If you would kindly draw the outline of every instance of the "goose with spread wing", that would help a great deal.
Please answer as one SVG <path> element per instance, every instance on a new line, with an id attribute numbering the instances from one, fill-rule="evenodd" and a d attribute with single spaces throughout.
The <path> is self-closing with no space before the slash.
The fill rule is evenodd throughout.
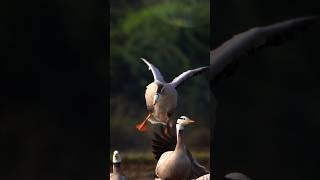
<path id="1" fill-rule="evenodd" d="M 122 175 L 121 174 L 121 167 L 120 169 L 121 158 L 120 154 L 116 149 L 113 154 L 113 173 L 110 173 L 110 180 L 126 180 L 126 178 Z"/>
<path id="2" fill-rule="evenodd" d="M 297 33 L 302 32 L 308 29 L 313 25 L 319 22 L 319 16 L 307 16 L 288 20 L 270 25 L 261 27 L 256 27 L 248 30 L 242 33 L 236 35 L 232 38 L 224 43 L 219 47 L 214 50 L 210 51 L 210 81 L 212 89 L 220 77 L 226 74 L 226 71 L 231 69 L 233 70 L 239 59 L 256 51 L 269 46 L 275 45 L 279 45 L 293 38 Z"/>
<path id="3" fill-rule="evenodd" d="M 222 45 L 215 49 L 210 51 L 210 78 L 211 98 L 213 109 L 213 116 L 215 114 L 217 103 L 215 95 L 215 88 L 221 79 L 221 77 L 228 76 L 234 72 L 235 68 L 239 63 L 240 59 L 254 53 L 258 50 L 271 46 L 279 45 L 291 39 L 296 35 L 309 29 L 319 22 L 319 16 L 307 16 L 288 20 L 265 26 L 252 28 L 242 33 L 236 35 L 232 38 L 222 44 Z"/>
<path id="4" fill-rule="evenodd" d="M 142 61 L 148 66 L 151 71 L 153 75 L 154 81 L 146 87 L 145 96 L 146 105 L 149 112 L 147 116 L 144 121 L 136 126 L 139 131 L 146 131 L 146 126 L 147 120 L 153 124 L 160 124 L 167 125 L 171 117 L 177 106 L 178 94 L 176 89 L 181 86 L 184 82 L 193 77 L 204 72 L 210 68 L 208 67 L 202 67 L 191 70 L 186 71 L 175 78 L 169 83 L 166 83 L 158 68 L 157 68 L 145 59 L 141 58 Z"/>
<path id="5" fill-rule="evenodd" d="M 183 135 L 185 126 L 195 122 L 189 118 L 185 116 L 181 116 L 177 121 L 176 126 L 176 133 L 173 132 L 175 131 L 170 129 L 168 134 L 164 133 L 162 126 L 160 133 L 155 132 L 152 141 L 152 147 L 154 155 L 156 160 L 158 160 L 156 168 L 155 173 L 157 177 L 163 180 L 178 180 L 176 179 L 184 180 L 188 180 L 195 179 L 204 175 L 208 174 L 209 172 L 204 166 L 200 165 L 197 161 L 192 155 L 185 145 Z"/>

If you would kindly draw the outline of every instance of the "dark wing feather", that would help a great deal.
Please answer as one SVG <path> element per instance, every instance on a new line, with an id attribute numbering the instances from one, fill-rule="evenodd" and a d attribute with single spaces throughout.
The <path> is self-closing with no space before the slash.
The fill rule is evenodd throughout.
<path id="1" fill-rule="evenodd" d="M 187 153 L 189 158 L 191 161 L 191 170 L 189 175 L 190 179 L 195 179 L 209 173 L 209 171 L 203 166 L 199 164 L 195 158 L 194 159 L 190 151 L 187 148 Z"/>
<path id="2" fill-rule="evenodd" d="M 155 156 L 155 159 L 158 161 L 162 154 L 165 152 L 174 150 L 176 145 L 176 136 L 172 135 L 172 133 L 168 133 L 168 135 L 164 133 L 164 128 L 162 125 L 159 132 L 154 132 L 154 136 L 152 139 L 152 151 Z M 169 126 L 164 127 L 166 128 L 169 128 Z"/>
<path id="3" fill-rule="evenodd" d="M 177 88 L 183 84 L 183 83 L 189 79 L 202 73 L 210 69 L 209 68 L 207 65 L 206 67 L 202 67 L 191 70 L 186 71 L 181 74 L 173 79 L 170 83 L 172 85 L 176 88 Z"/>
<path id="4" fill-rule="evenodd" d="M 231 39 L 227 41 L 222 45 L 218 48 L 210 52 L 210 69 L 211 83 L 215 83 L 216 77 L 222 74 L 227 67 L 227 66 L 232 65 L 241 57 L 268 46 L 278 45 L 292 38 L 295 33 L 300 32 L 306 29 L 311 25 L 316 23 L 320 19 L 316 16 L 312 17 L 305 17 L 293 19 L 271 25 L 262 27 L 257 27 L 244 32 L 240 34 L 236 35 Z"/>
<path id="5" fill-rule="evenodd" d="M 176 144 L 176 133 L 175 128 L 171 127 L 167 125 L 165 128 L 169 128 L 168 130 L 169 134 L 168 132 L 166 135 L 164 127 L 161 127 L 160 132 L 155 132 L 152 141 L 152 150 L 155 156 L 155 159 L 158 160 L 164 152 L 170 151 L 174 151 Z M 187 153 L 189 158 L 191 162 L 191 170 L 189 176 L 190 179 L 194 179 L 209 173 L 209 171 L 203 166 L 198 163 L 193 157 L 190 151 L 187 148 Z"/>

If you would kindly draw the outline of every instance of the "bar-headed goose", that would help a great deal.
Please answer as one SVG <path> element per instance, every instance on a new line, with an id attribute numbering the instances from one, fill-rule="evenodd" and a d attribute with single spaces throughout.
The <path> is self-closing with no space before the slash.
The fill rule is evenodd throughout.
<path id="1" fill-rule="evenodd" d="M 154 155 L 156 160 L 158 160 L 155 172 L 156 176 L 161 179 L 164 180 L 176 179 L 187 180 L 195 179 L 199 177 L 209 173 L 209 172 L 205 167 L 201 165 L 194 159 L 184 143 L 183 137 L 184 127 L 194 122 L 189 118 L 185 116 L 181 116 L 177 121 L 176 126 L 176 134 L 172 133 L 173 131 L 168 132 L 172 132 L 168 134 L 165 133 L 163 128 L 161 126 L 161 131 L 159 135 L 156 131 L 154 134 L 154 139 L 152 139 L 152 147 Z"/>
<path id="2" fill-rule="evenodd" d="M 146 105 L 149 112 L 147 116 L 144 121 L 136 126 L 139 131 L 146 131 L 146 126 L 147 120 L 153 124 L 160 124 L 167 125 L 171 116 L 175 110 L 177 105 L 178 94 L 176 89 L 186 81 L 194 76 L 202 73 L 209 69 L 209 67 L 202 67 L 195 69 L 186 71 L 181 74 L 173 79 L 170 83 L 165 82 L 165 81 L 159 70 L 153 65 L 146 60 L 141 58 L 142 61 L 147 64 L 153 75 L 154 81 L 146 87 L 145 96 Z"/>
<path id="3" fill-rule="evenodd" d="M 126 180 L 126 178 L 122 175 L 121 174 L 121 170 L 120 165 L 121 161 L 121 157 L 118 151 L 116 149 L 113 154 L 113 173 L 110 173 L 110 180 Z"/>

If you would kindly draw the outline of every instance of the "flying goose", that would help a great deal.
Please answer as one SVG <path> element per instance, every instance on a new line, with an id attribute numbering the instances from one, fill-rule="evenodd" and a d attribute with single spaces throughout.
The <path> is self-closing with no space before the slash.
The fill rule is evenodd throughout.
<path id="1" fill-rule="evenodd" d="M 175 110 L 177 105 L 178 94 L 176 89 L 181 86 L 184 82 L 193 77 L 204 72 L 210 68 L 208 67 L 202 67 L 191 70 L 186 71 L 181 74 L 173 79 L 170 83 L 165 82 L 165 81 L 159 70 L 153 65 L 145 59 L 141 57 L 141 59 L 148 67 L 151 71 L 153 75 L 154 81 L 146 87 L 145 96 L 146 105 L 149 112 L 147 116 L 144 121 L 135 127 L 140 131 L 146 131 L 146 126 L 147 120 L 153 124 L 160 124 L 167 125 L 171 116 Z"/>
<path id="2" fill-rule="evenodd" d="M 194 122 L 194 121 L 189 118 L 185 116 L 181 116 L 177 121 L 176 126 L 176 134 L 172 131 L 168 134 L 165 133 L 162 126 L 160 133 L 155 132 L 152 141 L 152 147 L 154 155 L 156 160 L 158 160 L 155 172 L 155 174 L 159 179 L 166 180 L 176 179 L 187 180 L 195 179 L 201 176 L 208 174 L 209 172 L 205 167 L 201 165 L 194 159 L 184 143 L 183 137 L 184 127 Z"/>
<path id="3" fill-rule="evenodd" d="M 113 154 L 113 173 L 110 173 L 110 180 L 125 180 L 126 178 L 122 175 L 121 174 L 121 170 L 120 165 L 121 161 L 121 157 L 118 151 L 116 149 Z"/>
<path id="4" fill-rule="evenodd" d="M 211 87 L 215 88 L 214 87 L 217 80 L 221 76 L 225 74 L 228 69 L 235 69 L 231 67 L 233 67 L 238 63 L 237 60 L 256 51 L 269 46 L 275 45 L 279 45 L 284 42 L 290 39 L 298 32 L 305 30 L 319 21 L 319 16 L 309 16 L 307 17 L 302 17 L 285 21 L 262 27 L 256 27 L 248 30 L 242 33 L 236 35 L 232 38 L 225 42 L 219 47 L 214 50 L 210 50 L 210 75 Z"/>
<path id="5" fill-rule="evenodd" d="M 293 38 L 295 35 L 308 29 L 320 21 L 318 16 L 306 16 L 308 17 L 303 17 L 292 19 L 266 26 L 252 28 L 242 33 L 236 35 L 232 38 L 222 44 L 222 45 L 215 49 L 210 51 L 210 78 L 211 98 L 213 109 L 213 114 L 215 117 L 217 103 L 215 95 L 215 88 L 221 79 L 221 77 L 227 76 L 233 73 L 236 66 L 239 62 L 238 60 L 257 51 L 266 47 L 271 46 L 279 45 Z"/>

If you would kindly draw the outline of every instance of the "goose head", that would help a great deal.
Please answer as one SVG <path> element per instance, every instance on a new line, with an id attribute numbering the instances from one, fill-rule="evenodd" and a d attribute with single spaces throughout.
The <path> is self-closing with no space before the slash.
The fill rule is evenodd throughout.
<path id="1" fill-rule="evenodd" d="M 178 118 L 176 126 L 177 132 L 178 133 L 180 133 L 184 128 L 186 126 L 192 123 L 194 123 L 194 121 L 190 119 L 191 118 L 184 116 L 182 116 Z"/>
<path id="2" fill-rule="evenodd" d="M 121 158 L 120 154 L 116 149 L 113 153 L 113 163 L 121 163 Z"/>

